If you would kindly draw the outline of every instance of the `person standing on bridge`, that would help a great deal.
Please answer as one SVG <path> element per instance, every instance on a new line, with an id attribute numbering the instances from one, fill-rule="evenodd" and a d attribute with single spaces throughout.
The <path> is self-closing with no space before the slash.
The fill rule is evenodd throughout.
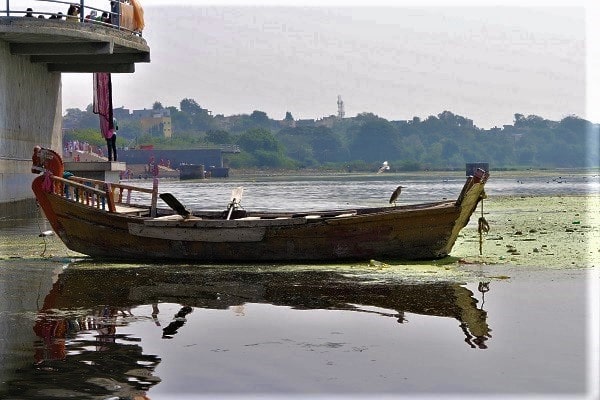
<path id="1" fill-rule="evenodd" d="M 94 91 L 93 112 L 99 115 L 100 123 L 100 129 L 102 136 L 106 139 L 108 150 L 108 160 L 113 162 L 113 155 L 114 157 L 114 161 L 117 161 L 116 142 L 116 131 L 118 128 L 116 121 L 113 115 L 112 102 L 112 86 L 110 73 L 94 73 Z"/>
<path id="2" fill-rule="evenodd" d="M 108 130 L 104 135 L 107 143 L 108 153 L 108 161 L 117 161 L 116 137 L 116 132 L 118 128 L 117 122 L 115 118 L 113 118 L 113 128 Z"/>
<path id="3" fill-rule="evenodd" d="M 79 6 L 75 4 L 71 4 L 67 12 L 67 21 L 76 22 L 78 21 L 78 17 L 80 12 L 79 7 Z"/>

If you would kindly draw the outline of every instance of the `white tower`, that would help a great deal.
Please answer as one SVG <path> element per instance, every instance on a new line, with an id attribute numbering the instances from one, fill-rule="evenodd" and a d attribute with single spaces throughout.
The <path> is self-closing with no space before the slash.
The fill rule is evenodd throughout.
<path id="1" fill-rule="evenodd" d="M 342 119 L 343 118 L 344 118 L 345 113 L 344 108 L 344 104 L 341 98 L 341 95 L 338 95 L 337 103 L 338 107 L 338 118 Z"/>

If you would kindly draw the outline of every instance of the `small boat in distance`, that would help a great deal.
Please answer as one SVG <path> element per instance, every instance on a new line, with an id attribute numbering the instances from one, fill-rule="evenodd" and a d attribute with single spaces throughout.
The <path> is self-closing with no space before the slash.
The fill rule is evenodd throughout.
<path id="1" fill-rule="evenodd" d="M 158 194 L 158 188 L 149 189 L 73 176 L 63 179 L 64 167 L 61 157 L 55 151 L 35 146 L 32 158 L 32 172 L 41 174 L 33 180 L 32 189 L 45 215 L 53 229 L 69 249 L 97 258 L 125 260 L 146 260 L 150 261 L 183 260 L 195 263 L 231 262 L 239 263 L 294 262 L 330 262 L 378 260 L 418 260 L 443 258 L 449 254 L 462 228 L 466 226 L 477 205 L 485 197 L 484 186 L 490 174 L 479 168 L 473 176 L 469 176 L 457 200 L 398 206 L 299 212 L 252 212 L 238 208 L 242 189 L 236 190 L 227 209 L 222 211 L 190 211 L 169 193 Z M 132 204 L 131 193 L 138 191 L 150 195 L 150 204 Z M 156 207 L 159 196 L 170 208 Z"/>

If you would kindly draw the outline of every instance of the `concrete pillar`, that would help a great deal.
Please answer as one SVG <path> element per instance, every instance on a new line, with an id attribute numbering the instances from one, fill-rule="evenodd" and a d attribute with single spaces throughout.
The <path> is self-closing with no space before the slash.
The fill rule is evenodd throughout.
<path id="1" fill-rule="evenodd" d="M 35 175 L 30 172 L 32 148 L 36 145 L 48 147 L 60 153 L 62 144 L 61 74 L 48 72 L 45 64 L 35 64 L 30 62 L 28 56 L 17 56 L 11 55 L 8 43 L 0 39 L 0 217 L 22 212 L 27 205 L 34 204 L 31 182 Z"/>

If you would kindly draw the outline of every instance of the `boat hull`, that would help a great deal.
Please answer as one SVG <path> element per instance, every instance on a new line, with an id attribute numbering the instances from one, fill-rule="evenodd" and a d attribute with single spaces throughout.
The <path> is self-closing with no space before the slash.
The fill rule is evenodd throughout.
<path id="1" fill-rule="evenodd" d="M 269 219 L 262 226 L 254 221 L 212 221 L 206 220 L 157 221 L 142 217 L 124 216 L 85 206 L 51 193 L 44 193 L 47 199 L 44 203 L 50 207 L 56 221 L 56 231 L 69 249 L 95 257 L 117 259 L 186 260 L 196 262 L 302 262 L 345 261 L 379 259 L 397 259 L 412 260 L 441 258 L 447 255 L 455 241 L 459 230 L 466 225 L 478 199 L 463 202 L 462 206 L 456 206 L 452 201 L 421 208 L 390 208 L 363 215 L 312 220 L 306 217 L 290 218 L 273 225 Z M 468 206 L 469 212 L 462 211 Z"/>

